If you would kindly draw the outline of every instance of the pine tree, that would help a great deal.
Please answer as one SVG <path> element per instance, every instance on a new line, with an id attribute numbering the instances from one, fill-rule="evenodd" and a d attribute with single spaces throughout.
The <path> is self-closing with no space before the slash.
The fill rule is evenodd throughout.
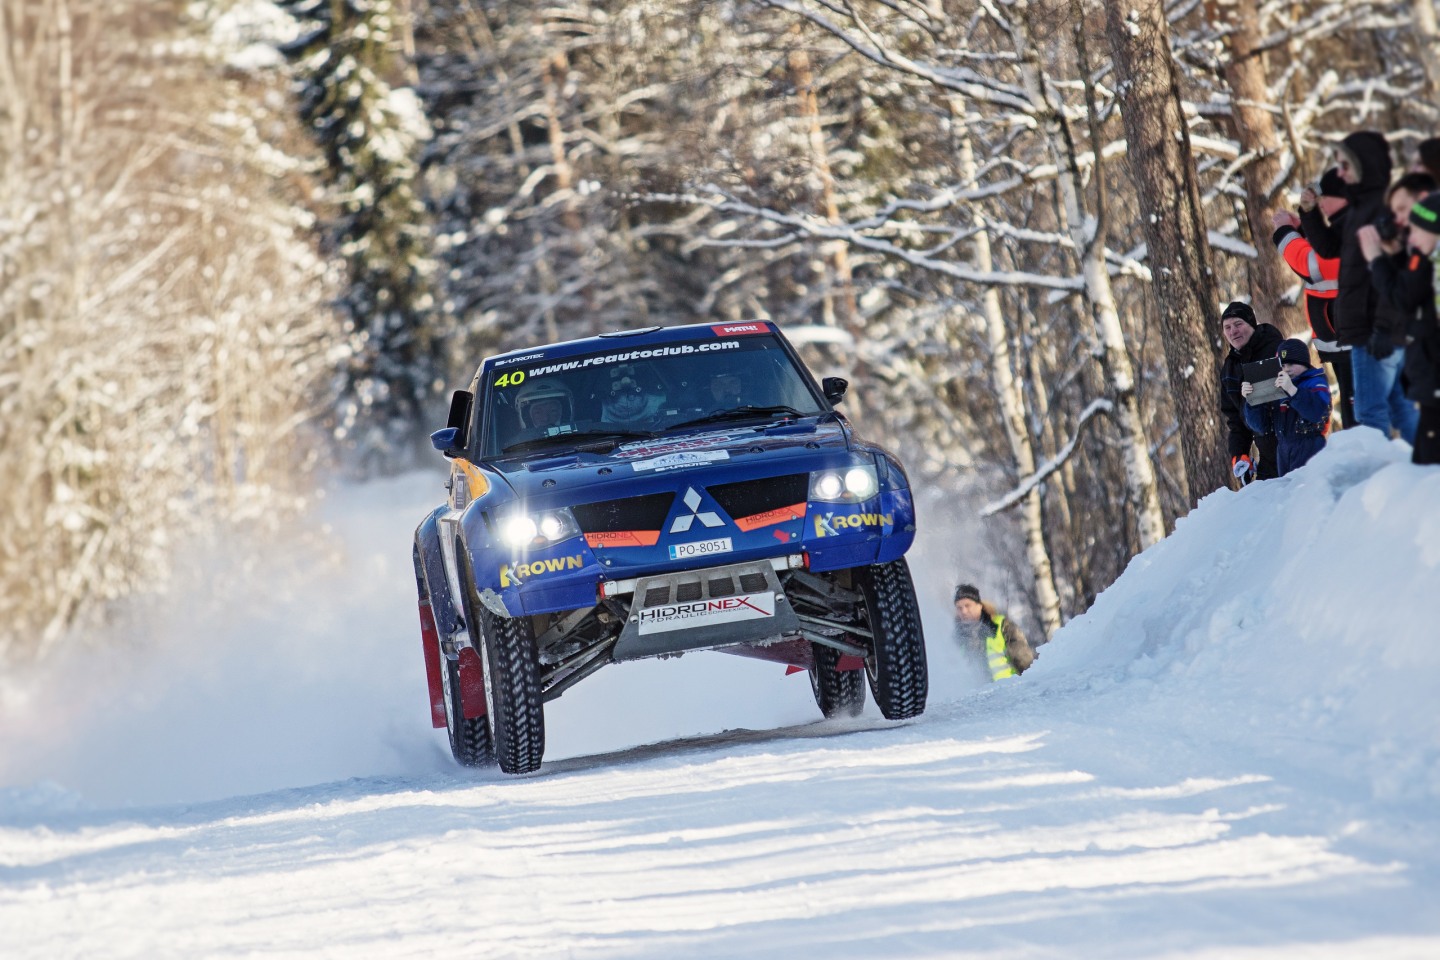
<path id="1" fill-rule="evenodd" d="M 295 63 L 299 87 L 299 113 L 320 146 L 326 163 L 324 180 L 336 214 L 329 228 L 332 250 L 344 261 L 348 281 L 338 305 L 351 336 L 351 354 L 338 387 L 336 436 L 353 447 L 366 465 L 383 469 L 406 463 L 443 383 L 444 324 L 432 292 L 431 242 L 425 207 L 416 190 L 418 144 L 429 137 L 429 127 L 414 91 L 392 86 L 388 79 L 397 67 L 395 12 L 389 0 L 283 0 L 282 5 L 303 24 L 303 33 L 281 49 Z"/>

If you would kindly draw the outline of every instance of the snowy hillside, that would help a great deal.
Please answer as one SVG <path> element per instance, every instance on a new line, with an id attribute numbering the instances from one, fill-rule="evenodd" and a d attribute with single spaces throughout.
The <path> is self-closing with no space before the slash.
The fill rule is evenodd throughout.
<path id="1" fill-rule="evenodd" d="M 548 759 L 540 775 L 514 780 L 456 769 L 428 721 L 409 566 L 409 533 L 440 482 L 431 474 L 340 493 L 325 508 L 345 562 L 327 568 L 298 550 L 267 557 L 275 575 L 260 592 L 212 611 L 201 600 L 144 638 L 153 654 L 64 663 L 48 674 L 0 680 L 0 957 L 896 957 L 1435 958 L 1440 950 L 1440 471 L 1404 463 L 1409 450 L 1355 429 L 1292 477 L 1210 497 L 1060 634 L 1020 680 L 968 689 L 948 640 L 948 573 L 922 585 L 933 666 L 931 709 L 916 722 L 817 722 L 807 683 L 771 665 L 710 654 L 609 668 L 550 706 Z M 224 580 L 228 571 L 197 567 L 197 582 Z"/>

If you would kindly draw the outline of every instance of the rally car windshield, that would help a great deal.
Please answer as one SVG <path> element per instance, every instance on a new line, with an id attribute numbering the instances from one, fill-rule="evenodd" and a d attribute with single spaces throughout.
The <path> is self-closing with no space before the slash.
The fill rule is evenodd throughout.
<path id="1" fill-rule="evenodd" d="M 818 397 L 775 335 L 757 335 L 676 342 L 548 360 L 543 358 L 494 368 L 485 374 L 482 457 L 487 459 L 586 446 L 610 438 L 622 440 L 717 422 L 763 421 L 783 416 L 816 416 L 824 411 Z"/>

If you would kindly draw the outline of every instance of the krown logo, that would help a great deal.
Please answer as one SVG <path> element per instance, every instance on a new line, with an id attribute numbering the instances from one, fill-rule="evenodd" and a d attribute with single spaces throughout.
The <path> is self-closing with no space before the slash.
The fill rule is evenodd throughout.
<path id="1" fill-rule="evenodd" d="M 816 537 L 835 536 L 846 530 L 854 530 L 893 525 L 893 513 L 862 513 L 837 515 L 831 512 L 823 514 L 816 514 L 814 528 Z"/>
<path id="2" fill-rule="evenodd" d="M 565 570 L 580 569 L 584 564 L 583 556 L 577 554 L 560 558 L 552 558 L 516 564 L 505 564 L 500 567 L 500 584 L 502 588 L 520 584 L 529 579 Z"/>

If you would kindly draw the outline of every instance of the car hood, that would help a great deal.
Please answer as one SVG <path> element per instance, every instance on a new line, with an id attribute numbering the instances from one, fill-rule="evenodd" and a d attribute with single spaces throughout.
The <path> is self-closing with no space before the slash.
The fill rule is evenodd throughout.
<path id="1" fill-rule="evenodd" d="M 674 473 L 706 468 L 715 469 L 742 468 L 764 472 L 792 469 L 815 469 L 852 449 L 848 431 L 842 422 L 827 415 L 768 425 L 721 425 L 711 429 L 623 443 L 607 453 L 573 452 L 491 463 L 491 467 L 500 471 L 519 498 L 527 500 L 586 502 L 589 487 L 597 487 L 596 496 L 612 496 L 615 485 L 653 486 L 655 480 Z"/>

